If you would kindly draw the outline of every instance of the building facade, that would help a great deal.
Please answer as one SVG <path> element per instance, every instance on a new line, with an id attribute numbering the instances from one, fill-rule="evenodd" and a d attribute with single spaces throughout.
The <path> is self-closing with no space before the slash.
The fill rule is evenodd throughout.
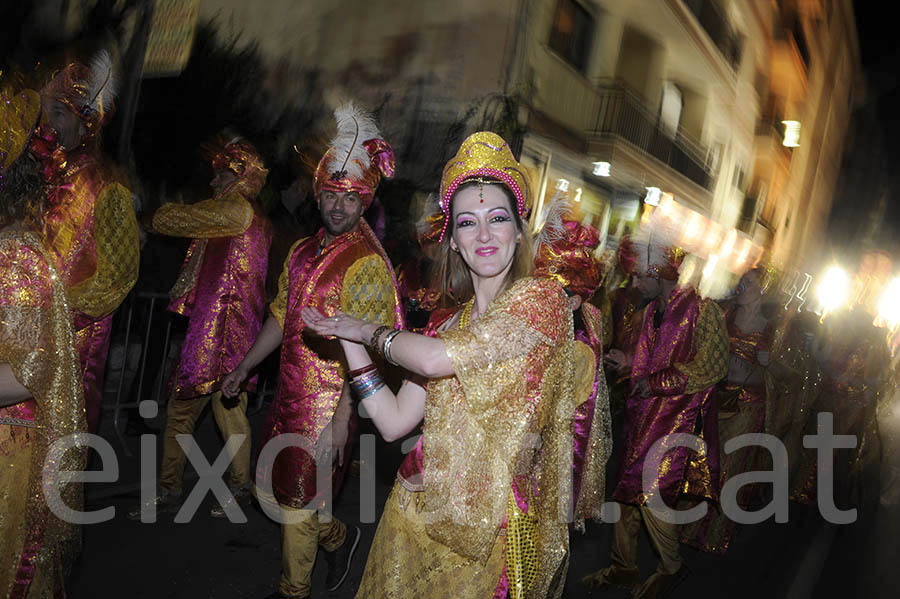
<path id="1" fill-rule="evenodd" d="M 199 7 L 200 20 L 213 19 L 223 34 L 257 45 L 271 67 L 268 85 L 287 100 L 311 97 L 303 87 L 313 81 L 324 90 L 325 105 L 351 96 L 378 110 L 383 132 L 398 151 L 398 174 L 425 189 L 437 187 L 441 166 L 464 135 L 477 128 L 492 128 L 509 139 L 533 171 L 539 207 L 561 188 L 579 201 L 585 214 L 614 237 L 631 228 L 660 194 L 767 249 L 774 263 L 812 269 L 822 246 L 852 106 L 861 86 L 859 49 L 851 0 L 460 0 L 450 3 L 433 0 L 343 0 L 298 3 L 291 0 L 269 0 L 264 7 L 242 0 L 180 0 Z M 70 13 L 85 2 L 63 3 Z"/>

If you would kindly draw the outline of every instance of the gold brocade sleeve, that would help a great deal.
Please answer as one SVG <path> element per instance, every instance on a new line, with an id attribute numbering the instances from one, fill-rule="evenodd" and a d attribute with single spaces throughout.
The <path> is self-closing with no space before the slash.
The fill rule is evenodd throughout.
<path id="1" fill-rule="evenodd" d="M 230 193 L 221 198 L 210 199 L 189 205 L 171 203 L 162 205 L 153 216 L 153 228 L 164 235 L 192 238 L 205 238 L 228 237 L 241 234 L 250 226 L 253 218 L 253 209 L 250 203 L 238 193 Z"/>
<path id="2" fill-rule="evenodd" d="M 398 299 L 391 274 L 383 259 L 379 255 L 372 254 L 359 259 L 348 268 L 341 291 L 341 311 L 360 319 L 389 326 L 395 325 L 395 309 Z"/>
<path id="3" fill-rule="evenodd" d="M 687 376 L 684 392 L 690 394 L 699 392 L 715 384 L 727 375 L 727 362 L 729 350 L 729 341 L 724 316 L 720 308 L 712 302 L 706 301 L 701 308 L 694 334 L 694 339 L 696 346 L 696 353 L 694 359 L 687 363 L 676 363 L 675 367 L 682 373 Z"/>
<path id="4" fill-rule="evenodd" d="M 594 353 L 592 349 L 582 342 L 576 341 L 574 345 L 575 397 L 576 407 L 581 405 L 589 398 L 592 391 L 597 367 Z"/>
<path id="5" fill-rule="evenodd" d="M 292 258 L 296 250 L 309 237 L 304 237 L 294 243 L 290 249 L 285 259 L 281 273 L 279 276 L 277 293 L 275 298 L 269 306 L 269 310 L 272 315 L 277 321 L 283 330 L 290 287 L 290 266 Z"/>
<path id="6" fill-rule="evenodd" d="M 94 274 L 68 290 L 72 307 L 92 317 L 99 318 L 110 314 L 120 305 L 137 281 L 139 266 L 140 243 L 137 223 L 129 190 L 119 183 L 106 186 L 97 199 L 94 216 L 94 234 L 97 256 L 97 265 Z"/>
<path id="7" fill-rule="evenodd" d="M 607 349 L 612 342 L 613 338 L 612 306 L 609 294 L 603 288 L 598 292 L 599 296 L 595 304 L 586 304 L 595 310 L 593 311 L 598 313 L 598 319 L 602 336 L 603 350 Z"/>

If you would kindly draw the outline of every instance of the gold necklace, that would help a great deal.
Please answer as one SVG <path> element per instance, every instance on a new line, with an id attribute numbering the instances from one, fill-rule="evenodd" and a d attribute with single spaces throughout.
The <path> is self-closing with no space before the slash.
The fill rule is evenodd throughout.
<path id="1" fill-rule="evenodd" d="M 468 327 L 470 322 L 474 306 L 474 296 L 470 301 L 465 304 L 460 315 L 459 322 L 459 328 L 464 329 Z"/>

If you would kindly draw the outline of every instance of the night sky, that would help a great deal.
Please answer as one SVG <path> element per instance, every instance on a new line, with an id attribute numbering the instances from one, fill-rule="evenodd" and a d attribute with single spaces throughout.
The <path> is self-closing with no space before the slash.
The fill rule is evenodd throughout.
<path id="1" fill-rule="evenodd" d="M 850 140 L 846 146 L 843 167 L 831 217 L 831 234 L 838 237 L 835 241 L 839 244 L 852 247 L 862 243 L 862 232 L 882 196 L 886 198 L 887 205 L 881 229 L 874 242 L 898 256 L 900 225 L 900 201 L 896 198 L 900 188 L 896 166 L 900 161 L 900 45 L 897 40 L 895 20 L 886 18 L 881 4 L 867 0 L 858 0 L 854 3 L 865 84 L 865 94 L 863 104 L 857 107 L 851 125 Z"/>

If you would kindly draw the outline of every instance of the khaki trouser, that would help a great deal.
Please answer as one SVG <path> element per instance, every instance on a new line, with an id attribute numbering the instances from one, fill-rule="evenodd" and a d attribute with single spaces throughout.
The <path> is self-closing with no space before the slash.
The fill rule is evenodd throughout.
<path id="1" fill-rule="evenodd" d="M 611 558 L 612 564 L 618 568 L 634 570 L 638 569 L 637 555 L 641 520 L 645 523 L 652 542 L 661 558 L 656 572 L 667 575 L 676 573 L 681 568 L 681 559 L 679 551 L 679 538 L 677 525 L 665 522 L 648 507 L 620 504 L 621 516 L 614 526 L 614 538 Z"/>
<path id="2" fill-rule="evenodd" d="M 312 572 L 319 546 L 330 552 L 342 546 L 346 538 L 347 527 L 339 520 L 326 514 L 321 514 L 315 510 L 290 508 L 279 505 L 273 496 L 262 493 L 259 489 L 254 489 L 259 502 L 267 508 L 286 512 L 285 519 L 291 522 L 282 524 L 282 570 L 278 592 L 287 597 L 306 598 L 310 596 Z"/>
<path id="3" fill-rule="evenodd" d="M 183 474 L 187 457 L 175 437 L 179 434 L 193 434 L 197 420 L 206 406 L 210 404 L 217 425 L 225 441 L 233 434 L 245 434 L 245 439 L 233 457 L 229 469 L 229 486 L 233 489 L 249 486 L 250 456 L 250 425 L 246 415 L 246 409 L 248 400 L 246 392 L 241 393 L 236 404 L 226 399 L 230 407 L 224 405 L 221 391 L 187 400 L 183 400 L 171 398 L 168 403 L 167 417 L 160 477 L 160 485 L 169 491 L 181 492 Z"/>

